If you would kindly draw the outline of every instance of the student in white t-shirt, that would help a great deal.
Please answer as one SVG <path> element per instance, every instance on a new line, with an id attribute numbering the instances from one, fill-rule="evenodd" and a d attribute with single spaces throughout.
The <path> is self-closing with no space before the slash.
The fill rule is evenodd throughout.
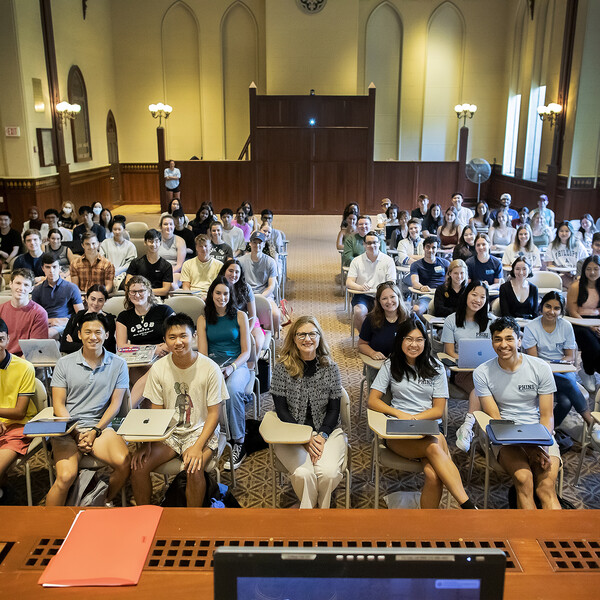
<path id="1" fill-rule="evenodd" d="M 459 298 L 456 312 L 448 316 L 445 320 L 442 332 L 441 340 L 444 345 L 444 352 L 454 359 L 459 359 L 457 350 L 459 339 L 491 339 L 489 328 L 494 316 L 489 313 L 489 293 L 487 285 L 483 281 L 473 280 L 467 286 Z M 462 371 L 454 374 L 454 383 L 469 394 L 469 404 L 464 423 L 460 426 L 456 433 L 456 445 L 460 449 L 468 453 L 473 437 L 473 429 L 475 422 L 473 412 L 482 409 L 474 389 L 472 373 Z"/>
<path id="2" fill-rule="evenodd" d="M 448 388 L 445 370 L 441 363 L 431 357 L 429 340 L 424 326 L 418 318 L 410 317 L 399 324 L 391 357 L 382 366 L 371 388 L 368 405 L 370 409 L 402 420 L 436 420 L 440 423 L 448 396 Z M 462 508 L 476 508 L 465 491 L 457 468 L 451 459 L 445 437 L 440 433 L 413 440 L 388 439 L 386 443 L 389 449 L 400 456 L 410 459 L 420 459 L 424 467 L 425 480 L 420 503 L 421 508 L 438 508 L 444 485 Z M 392 399 L 390 406 L 382 399 L 390 387 Z"/>
<path id="3" fill-rule="evenodd" d="M 131 480 L 137 505 L 150 504 L 152 489 L 150 475 L 153 470 L 177 456 L 181 458 L 187 474 L 186 494 L 187 506 L 202 507 L 206 488 L 204 472 L 210 464 L 218 447 L 220 410 L 222 402 L 228 399 L 227 389 L 219 366 L 213 361 L 193 350 L 196 340 L 196 329 L 192 319 L 184 313 L 169 316 L 164 323 L 164 338 L 170 354 L 157 361 L 150 369 L 143 396 L 150 400 L 152 409 L 175 408 L 178 422 L 172 434 L 162 442 L 144 443 L 133 456 Z"/>
<path id="4" fill-rule="evenodd" d="M 475 369 L 473 376 L 475 387 L 484 411 L 493 419 L 513 420 L 516 424 L 528 424 L 541 423 L 552 433 L 554 429 L 553 408 L 553 395 L 556 389 L 550 365 L 539 358 L 520 353 L 520 327 L 512 317 L 501 317 L 491 325 L 492 343 L 498 356 L 484 363 Z M 561 460 L 558 446 L 555 440 L 552 446 L 514 445 L 493 446 L 493 451 L 499 463 L 512 478 L 516 488 L 518 508 L 535 509 L 534 492 L 544 509 L 561 509 L 555 490 Z"/>

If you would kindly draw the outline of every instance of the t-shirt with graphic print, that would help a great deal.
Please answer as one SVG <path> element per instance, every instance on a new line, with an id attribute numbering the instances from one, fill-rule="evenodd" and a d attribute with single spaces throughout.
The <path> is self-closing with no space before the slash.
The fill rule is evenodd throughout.
<path id="1" fill-rule="evenodd" d="M 174 313 L 173 309 L 166 305 L 162 304 L 152 306 L 146 315 L 138 315 L 134 308 L 121 312 L 117 318 L 117 322 L 122 324 L 126 327 L 128 340 L 130 344 L 147 345 L 154 345 L 161 344 L 164 340 L 162 327 L 165 319 L 169 316 Z"/>

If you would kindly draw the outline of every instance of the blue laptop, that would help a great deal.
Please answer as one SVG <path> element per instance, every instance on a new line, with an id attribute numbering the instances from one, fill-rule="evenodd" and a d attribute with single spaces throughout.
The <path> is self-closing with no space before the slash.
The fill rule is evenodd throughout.
<path id="1" fill-rule="evenodd" d="M 481 364 L 497 356 L 494 350 L 490 339 L 482 338 L 476 339 L 460 339 L 458 342 L 458 358 L 457 365 L 459 368 L 474 369 Z"/>

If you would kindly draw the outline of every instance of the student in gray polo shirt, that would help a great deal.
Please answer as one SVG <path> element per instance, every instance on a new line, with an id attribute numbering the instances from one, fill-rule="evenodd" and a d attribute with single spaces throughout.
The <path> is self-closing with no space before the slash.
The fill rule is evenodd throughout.
<path id="1" fill-rule="evenodd" d="M 496 320 L 490 327 L 493 345 L 498 357 L 484 363 L 475 369 L 473 376 L 475 387 L 484 411 L 493 419 L 503 419 L 512 420 L 519 424 L 543 423 L 550 432 L 554 431 L 553 412 L 553 397 L 556 387 L 550 366 L 544 360 L 520 353 L 520 327 L 512 317 L 503 317 Z M 493 451 L 499 463 L 513 479 L 517 494 L 518 508 L 535 509 L 534 490 L 544 509 L 561 509 L 556 493 L 556 484 L 560 463 L 560 453 L 556 441 L 549 447 L 520 445 L 494 446 Z"/>
<path id="2" fill-rule="evenodd" d="M 82 347 L 79 351 L 61 358 L 57 363 L 51 382 L 53 407 L 55 416 L 77 420 L 77 426 L 71 435 L 51 438 L 56 468 L 56 480 L 46 498 L 46 506 L 64 506 L 69 489 L 77 476 L 82 454 L 90 454 L 108 464 L 112 468 L 106 500 L 107 506 L 112 506 L 112 500 L 125 483 L 130 472 L 130 457 L 126 444 L 110 427 L 111 421 L 118 412 L 129 384 L 128 368 L 126 362 L 103 348 L 103 344 L 108 335 L 108 321 L 102 313 L 88 313 L 82 319 L 79 331 Z"/>

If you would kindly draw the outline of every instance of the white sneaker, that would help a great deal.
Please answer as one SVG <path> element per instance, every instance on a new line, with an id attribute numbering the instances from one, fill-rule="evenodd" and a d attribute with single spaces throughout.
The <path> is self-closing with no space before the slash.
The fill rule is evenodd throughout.
<path id="1" fill-rule="evenodd" d="M 456 446 L 461 450 L 465 452 L 469 451 L 474 434 L 473 428 L 476 420 L 472 414 L 468 413 L 465 418 L 465 420 L 456 433 Z"/>
<path id="2" fill-rule="evenodd" d="M 600 425 L 596 423 L 595 423 L 592 428 L 591 437 L 591 444 L 593 448 L 597 451 L 600 451 Z"/>
<path id="3" fill-rule="evenodd" d="M 581 382 L 584 387 L 590 394 L 594 394 L 596 389 L 596 379 L 595 374 L 589 375 L 581 368 L 578 373 Z"/>

